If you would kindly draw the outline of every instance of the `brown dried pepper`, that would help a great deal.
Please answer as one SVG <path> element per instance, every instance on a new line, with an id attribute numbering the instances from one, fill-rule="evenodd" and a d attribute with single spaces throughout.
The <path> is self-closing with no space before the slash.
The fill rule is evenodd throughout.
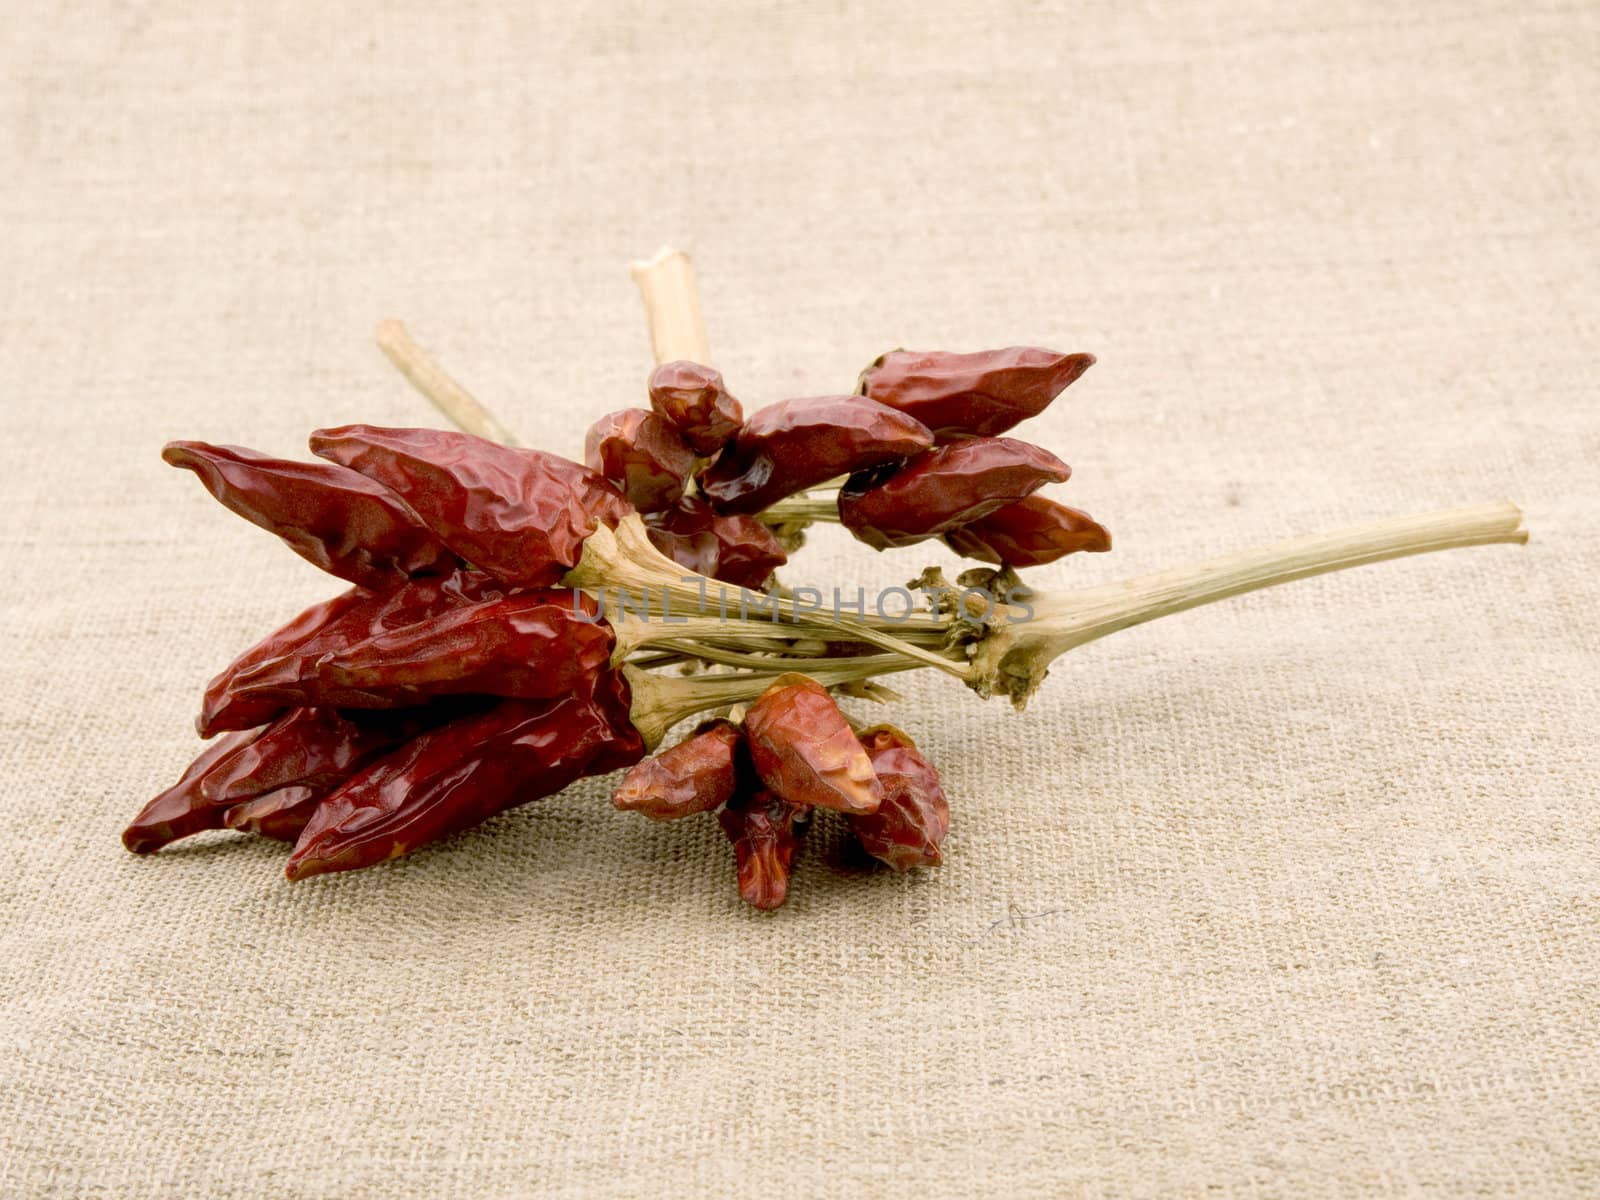
<path id="1" fill-rule="evenodd" d="M 600 521 L 613 525 L 632 510 L 626 501 L 603 477 L 572 461 L 541 451 L 513 448 L 468 434 L 446 431 L 353 425 L 314 432 L 309 441 L 313 452 L 374 479 L 395 491 L 444 544 L 476 567 L 510 584 L 548 587 L 579 560 L 583 542 Z"/>
<path id="2" fill-rule="evenodd" d="M 873 812 L 884 795 L 865 750 L 826 688 L 807 676 L 793 673 L 780 676 L 749 708 L 743 720 L 753 767 L 767 788 L 792 804 L 829 808 L 848 813 Z"/>
<path id="3" fill-rule="evenodd" d="M 941 864 L 941 843 L 949 829 L 950 809 L 937 772 L 908 735 L 891 725 L 878 725 L 859 735 L 884 790 L 883 801 L 874 813 L 848 815 L 846 819 L 867 853 L 897 870 Z"/>
<path id="4" fill-rule="evenodd" d="M 700 476 L 701 491 L 723 512 L 754 513 L 785 497 L 838 476 L 905 459 L 930 447 L 934 435 L 917 420 L 890 407 L 857 397 L 833 396 L 788 400 L 764 408 L 749 418 L 719 456 Z"/>
<path id="5" fill-rule="evenodd" d="M 590 695 L 574 694 L 555 700 L 505 700 L 484 712 L 461 718 L 422 735 L 371 764 L 322 801 L 299 838 L 285 870 L 291 881 L 318 874 L 366 867 L 407 853 L 424 844 L 473 826 L 504 809 L 553 794 L 579 778 L 633 764 L 644 754 L 644 743 L 627 718 L 627 688 L 619 673 L 608 673 Z"/>
<path id="6" fill-rule="evenodd" d="M 1106 552 L 1112 548 L 1111 534 L 1088 514 L 1036 494 L 998 510 L 977 521 L 946 533 L 943 539 L 952 550 L 970 559 L 1016 567 L 1040 566 L 1075 552 Z"/>
<path id="7" fill-rule="evenodd" d="M 665 821 L 715 809 L 733 798 L 739 783 L 740 760 L 744 753 L 742 732 L 736 724 L 719 718 L 701 724 L 687 739 L 633 766 L 613 793 L 612 802 L 620 810 L 638 812 L 654 820 Z"/>
<path id="8" fill-rule="evenodd" d="M 676 508 L 646 517 L 649 537 L 656 548 L 690 571 L 739 587 L 758 589 L 776 568 L 786 563 L 788 557 L 769 526 L 753 515 L 718 513 L 700 497 L 686 497 Z"/>
<path id="9" fill-rule="evenodd" d="M 294 552 L 331 574 L 367 588 L 388 587 L 412 576 L 444 573 L 457 567 L 459 561 L 388 488 L 344 467 L 326 463 L 304 463 L 272 457 L 242 447 L 209 445 L 198 441 L 174 441 L 163 448 L 162 457 L 167 463 L 193 471 L 213 497 L 233 512 L 280 537 Z"/>
<path id="10" fill-rule="evenodd" d="M 733 437 L 743 422 L 743 410 L 740 402 L 727 391 L 721 373 L 711 368 L 685 359 L 658 365 L 649 376 L 648 389 L 653 409 L 679 433 L 696 454 L 703 456 L 714 454 Z"/>
<path id="11" fill-rule="evenodd" d="M 695 462 L 695 452 L 664 418 L 648 410 L 633 408 L 605 414 L 590 426 L 585 440 L 585 462 L 589 468 L 614 483 L 633 506 L 642 512 L 654 512 L 669 508 L 680 500 Z"/>
<path id="12" fill-rule="evenodd" d="M 259 731 L 250 730 L 231 733 L 212 742 L 188 767 L 177 782 L 147 803 L 122 834 L 123 845 L 134 853 L 152 853 L 170 842 L 204 831 L 223 827 L 224 809 L 209 802 L 202 793 L 202 786 L 209 772 L 256 738 Z"/>
<path id="13" fill-rule="evenodd" d="M 778 908 L 785 902 L 795 854 L 809 816 L 809 808 L 792 804 L 763 788 L 735 797 L 718 814 L 718 823 L 735 849 L 738 886 L 742 898 L 757 909 L 769 910 Z"/>
<path id="14" fill-rule="evenodd" d="M 863 372 L 858 387 L 860 394 L 915 417 L 933 431 L 940 443 L 972 436 L 993 436 L 1040 412 L 1096 361 L 1091 354 L 1065 354 L 1033 347 L 1010 348 L 966 354 L 898 350 L 881 356 Z"/>
<path id="15" fill-rule="evenodd" d="M 885 475 L 868 471 L 852 477 L 840 491 L 838 505 L 840 520 L 858 539 L 878 549 L 907 546 L 967 524 L 1023 498 L 1048 483 L 1065 481 L 1071 474 L 1069 466 L 1045 449 L 1016 439 L 985 437 L 964 440 L 931 449 Z"/>

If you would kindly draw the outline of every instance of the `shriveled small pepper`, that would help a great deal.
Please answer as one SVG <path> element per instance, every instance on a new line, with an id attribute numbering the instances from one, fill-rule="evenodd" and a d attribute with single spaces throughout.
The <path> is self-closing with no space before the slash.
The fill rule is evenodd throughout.
<path id="1" fill-rule="evenodd" d="M 933 431 L 940 443 L 967 437 L 996 435 L 1043 411 L 1055 397 L 1096 362 L 1091 354 L 1065 354 L 1033 347 L 1014 347 L 968 354 L 897 350 L 881 356 L 861 374 L 858 393 L 915 417 Z"/>
<path id="2" fill-rule="evenodd" d="M 371 477 L 396 492 L 445 545 L 476 567 L 510 584 L 548 587 L 579 560 L 583 542 L 601 520 L 612 526 L 632 508 L 608 481 L 578 463 L 541 451 L 513 448 L 468 434 L 447 431 L 353 425 L 318 431 L 309 439 L 313 453 Z"/>
<path id="3" fill-rule="evenodd" d="M 664 510 L 679 502 L 695 462 L 695 453 L 675 429 L 659 415 L 648 410 L 633 408 L 605 414 L 590 426 L 585 440 L 585 461 L 588 467 L 616 485 L 634 507 L 645 513 Z"/>
<path id="4" fill-rule="evenodd" d="M 460 564 L 456 555 L 447 549 L 397 496 L 381 484 L 337 464 L 299 462 L 272 457 L 241 447 L 211 445 L 196 441 L 168 442 L 161 455 L 167 463 L 193 471 L 212 495 L 228 509 L 281 538 L 294 552 L 331 574 L 366 588 L 386 588 L 413 576 L 446 573 Z"/>
<path id="5" fill-rule="evenodd" d="M 259 731 L 250 730 L 231 733 L 212 742 L 188 767 L 177 782 L 147 803 L 121 835 L 124 846 L 133 853 L 151 853 L 172 842 L 199 832 L 224 827 L 224 810 L 207 800 L 201 789 L 209 772 L 256 738 Z"/>
<path id="6" fill-rule="evenodd" d="M 933 445 L 933 434 L 916 419 L 894 409 L 859 397 L 832 396 L 788 400 L 766 407 L 749 418 L 719 456 L 699 477 L 701 490 L 720 512 L 754 513 L 783 498 L 837 476 L 908 458 Z"/>
<path id="7" fill-rule="evenodd" d="M 700 497 L 686 497 L 674 508 L 646 517 L 649 537 L 656 548 L 689 570 L 740 588 L 758 589 L 776 568 L 787 562 L 787 555 L 769 526 L 756 517 L 745 514 L 720 514 Z"/>
<path id="8" fill-rule="evenodd" d="M 874 812 L 882 800 L 883 788 L 874 773 L 869 756 L 827 689 L 805 674 L 782 674 L 750 707 L 743 718 L 752 764 L 765 786 L 781 798 L 797 805 L 831 808 L 846 813 Z"/>
<path id="9" fill-rule="evenodd" d="M 280 789 L 227 808 L 222 815 L 227 828 L 256 834 L 270 839 L 292 843 L 296 841 L 329 789 L 295 786 Z"/>
<path id="10" fill-rule="evenodd" d="M 648 389 L 653 410 L 676 429 L 697 455 L 706 456 L 716 453 L 737 432 L 744 419 L 741 403 L 727 391 L 721 374 L 712 368 L 685 360 L 658 365 L 649 376 Z"/>
<path id="11" fill-rule="evenodd" d="M 850 814 L 845 818 L 867 853 L 897 870 L 941 864 L 941 844 L 949 829 L 949 807 L 938 773 L 908 735 L 891 725 L 878 725 L 859 735 L 885 792 L 879 808 L 871 814 Z"/>
<path id="12" fill-rule="evenodd" d="M 733 798 L 739 783 L 739 761 L 743 752 L 743 734 L 736 724 L 721 718 L 702 723 L 686 740 L 632 766 L 613 794 L 612 803 L 620 810 L 638 812 L 654 820 L 665 821 L 715 809 Z"/>
<path id="13" fill-rule="evenodd" d="M 579 778 L 633 764 L 644 754 L 644 743 L 627 718 L 627 692 L 619 674 L 611 674 L 589 695 L 573 694 L 556 700 L 504 700 L 489 710 L 453 721 L 378 759 L 321 802 L 297 842 L 285 871 L 291 882 L 317 874 L 363 868 L 408 853 L 422 845 L 470 827 L 507 808 L 553 794 Z"/>
<path id="14" fill-rule="evenodd" d="M 1066 481 L 1071 469 L 1056 456 L 1038 446 L 1012 438 L 984 437 L 963 440 L 931 449 L 885 475 L 867 471 L 852 477 L 839 493 L 838 510 L 841 522 L 860 540 L 880 550 L 910 545 L 969 523 L 1025 497 L 1048 483 Z"/>
<path id="15" fill-rule="evenodd" d="M 770 910 L 780 907 L 786 900 L 794 857 L 809 816 L 809 808 L 792 804 L 762 788 L 731 800 L 718 814 L 718 822 L 735 849 L 739 892 L 744 900 L 757 909 Z"/>
<path id="16" fill-rule="evenodd" d="M 1106 552 L 1112 548 L 1111 534 L 1088 514 L 1036 494 L 998 510 L 978 520 L 942 535 L 946 544 L 958 554 L 981 561 L 1015 567 L 1040 566 L 1075 552 Z"/>

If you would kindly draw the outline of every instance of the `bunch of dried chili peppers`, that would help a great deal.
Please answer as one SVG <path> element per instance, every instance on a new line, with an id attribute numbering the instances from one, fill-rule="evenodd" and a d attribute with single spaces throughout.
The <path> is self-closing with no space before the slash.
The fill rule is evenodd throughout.
<path id="1" fill-rule="evenodd" d="M 1254 589 L 1360 564 L 1451 547 L 1526 541 L 1519 510 L 1505 503 L 1383 521 L 1099 587 L 1039 596 L 1022 588 L 1014 570 L 1111 547 L 1109 534 L 1093 517 L 1038 494 L 1070 473 L 1053 453 L 1005 434 L 1043 409 L 1094 362 L 1091 355 L 1016 348 L 974 354 L 890 352 L 866 368 L 853 394 L 780 401 L 746 416 L 717 371 L 689 360 L 660 364 L 648 379 L 649 406 L 606 414 L 589 429 L 584 464 L 464 432 L 354 425 L 313 433 L 314 462 L 286 461 L 235 447 L 176 441 L 163 450 L 167 462 L 193 471 L 216 499 L 351 587 L 297 616 L 234 659 L 205 689 L 197 728 L 212 743 L 122 834 L 128 850 L 148 854 L 179 838 L 224 827 L 294 843 L 285 871 L 291 880 L 379 864 L 587 777 L 626 768 L 613 803 L 659 821 L 713 812 L 735 851 L 740 895 L 758 909 L 784 903 L 798 839 L 817 808 L 835 810 L 866 852 L 896 870 L 939 864 L 950 813 L 937 770 L 902 730 L 854 723 L 835 698 L 892 699 L 879 676 L 920 667 L 937 667 L 982 695 L 1004 694 L 1022 708 L 1060 653 L 1121 628 Z M 774 576 L 815 520 L 834 521 L 879 551 L 935 540 L 985 565 L 948 584 L 935 568 L 913 582 L 930 600 L 912 615 L 807 606 Z M 647 758 L 676 724 L 705 718 L 675 745 Z"/>

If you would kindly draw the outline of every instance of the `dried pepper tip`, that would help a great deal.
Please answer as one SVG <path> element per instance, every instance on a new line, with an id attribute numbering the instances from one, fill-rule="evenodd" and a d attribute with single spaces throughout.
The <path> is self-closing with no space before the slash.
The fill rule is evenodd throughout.
<path id="1" fill-rule="evenodd" d="M 753 767 L 767 788 L 791 804 L 829 808 L 848 813 L 875 812 L 884 794 L 865 749 L 826 688 L 804 674 L 783 674 L 750 707 L 743 720 Z"/>
<path id="2" fill-rule="evenodd" d="M 712 368 L 684 360 L 658 365 L 649 376 L 648 389 L 653 409 L 679 433 L 697 455 L 713 455 L 736 433 L 743 422 L 743 410 L 740 402 L 727 391 L 721 374 Z"/>
<path id="3" fill-rule="evenodd" d="M 920 454 L 896 469 L 865 472 L 851 478 L 838 494 L 839 520 L 860 540 L 878 549 L 908 546 L 970 523 L 1029 495 L 1049 482 L 1065 482 L 1072 470 L 1050 451 L 1023 441 L 1001 437 L 979 437 L 946 444 Z"/>
<path id="4" fill-rule="evenodd" d="M 788 400 L 764 408 L 752 415 L 722 452 L 699 477 L 700 489 L 720 512 L 755 513 L 784 498 L 835 477 L 907 458 L 933 445 L 933 434 L 916 419 L 892 408 L 853 396 L 832 396 Z"/>
<path id="5" fill-rule="evenodd" d="M 885 789 L 882 803 L 874 814 L 848 815 L 846 820 L 868 854 L 897 870 L 941 864 L 941 844 L 949 829 L 950 811 L 937 770 L 919 751 L 910 737 L 895 727 L 884 724 L 866 730 L 859 736 Z"/>
<path id="6" fill-rule="evenodd" d="M 600 475 L 561 456 L 507 446 L 467 434 L 447 431 L 353 425 L 316 431 L 309 440 L 313 453 L 372 478 L 396 492 L 440 541 L 465 560 L 509 584 L 532 587 L 551 586 L 579 560 L 584 540 L 600 521 L 612 526 L 633 510 L 624 497 Z"/>
<path id="7" fill-rule="evenodd" d="M 413 576 L 437 574 L 454 569 L 459 561 L 391 490 L 345 467 L 321 462 L 309 463 L 275 458 L 243 447 L 210 445 L 199 441 L 176 441 L 166 444 L 161 455 L 168 464 L 192 471 L 211 495 L 231 511 L 282 539 L 294 552 L 325 571 L 360 586 L 372 588 L 391 586 Z"/>
<path id="8" fill-rule="evenodd" d="M 944 534 L 942 539 L 954 552 L 975 560 L 1019 568 L 1043 565 L 1075 552 L 1106 552 L 1112 548 L 1111 534 L 1088 514 L 1036 494 L 993 512 L 984 518 Z"/>
<path id="9" fill-rule="evenodd" d="M 590 426 L 585 441 L 585 465 L 617 486 L 632 505 L 641 512 L 654 512 L 669 508 L 679 501 L 695 462 L 695 452 L 666 420 L 651 411 L 634 408 L 605 414 Z"/>
<path id="10" fill-rule="evenodd" d="M 122 834 L 123 845 L 131 852 L 141 854 L 153 853 L 169 843 L 203 831 L 223 828 L 225 809 L 208 801 L 202 793 L 202 784 L 208 773 L 254 740 L 260 730 L 231 732 L 211 743 L 189 766 L 175 784 L 149 801 Z"/>
<path id="11" fill-rule="evenodd" d="M 227 808 L 224 813 L 224 822 L 228 828 L 290 843 L 295 843 L 328 790 L 303 786 L 294 786 L 280 789 Z"/>
<path id="12" fill-rule="evenodd" d="M 911 415 L 929 427 L 941 442 L 967 437 L 996 435 L 1041 412 L 1096 361 L 1092 354 L 1065 354 L 1035 347 L 1013 347 L 967 354 L 897 350 L 882 356 L 863 372 L 857 388 L 861 394 Z"/>
<path id="13" fill-rule="evenodd" d="M 701 497 L 686 497 L 675 508 L 646 517 L 649 539 L 658 550 L 689 570 L 734 586 L 758 591 L 775 569 L 787 562 L 788 556 L 770 527 L 757 517 L 745 514 L 719 514 Z"/>
<path id="14" fill-rule="evenodd" d="M 809 815 L 805 807 L 793 805 L 765 790 L 758 790 L 748 795 L 734 798 L 718 814 L 718 823 L 735 849 L 738 887 L 742 898 L 756 909 L 771 910 L 780 907 L 786 900 L 794 856 Z"/>
<path id="15" fill-rule="evenodd" d="M 738 725 L 720 718 L 701 723 L 687 739 L 651 758 L 644 759 L 631 768 L 613 794 L 612 801 L 617 809 L 641 813 L 654 820 L 665 821 L 715 809 L 733 798 L 739 782 L 739 759 L 743 751 L 743 734 Z"/>

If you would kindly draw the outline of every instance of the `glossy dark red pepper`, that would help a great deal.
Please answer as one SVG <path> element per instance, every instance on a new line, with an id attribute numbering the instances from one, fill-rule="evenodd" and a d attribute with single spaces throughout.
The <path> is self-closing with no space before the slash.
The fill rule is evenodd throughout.
<path id="1" fill-rule="evenodd" d="M 782 674 L 750 707 L 743 718 L 751 761 L 763 784 L 779 797 L 795 805 L 827 807 L 848 813 L 872 812 L 878 807 L 884 793 L 865 750 L 827 689 L 805 674 Z"/>
<path id="2" fill-rule="evenodd" d="M 744 756 L 743 735 L 738 726 L 724 719 L 715 719 L 701 724 L 686 740 L 634 765 L 614 792 L 611 801 L 620 810 L 637 812 L 660 822 L 716 809 L 733 798 L 739 784 L 740 760 Z"/>
<path id="3" fill-rule="evenodd" d="M 979 520 L 945 534 L 943 539 L 954 552 L 981 561 L 1018 567 L 1040 566 L 1075 552 L 1107 552 L 1113 547 L 1110 533 L 1086 513 L 1036 495 L 998 510 Z"/>
<path id="4" fill-rule="evenodd" d="M 968 439 L 934 448 L 883 474 L 867 472 L 852 477 L 840 491 L 838 505 L 840 520 L 858 539 L 880 550 L 910 545 L 967 524 L 1023 498 L 1048 483 L 1065 481 L 1071 473 L 1067 464 L 1040 447 L 1016 439 L 985 437 Z"/>
<path id="5" fill-rule="evenodd" d="M 588 430 L 585 443 L 585 461 L 588 467 L 617 486 L 630 503 L 641 512 L 655 512 L 672 507 L 683 496 L 688 477 L 695 464 L 695 453 L 673 427 L 656 413 L 641 409 L 625 409 L 602 416 Z"/>
<path id="6" fill-rule="evenodd" d="M 578 561 L 583 542 L 601 520 L 612 526 L 632 508 L 608 481 L 578 463 L 540 451 L 514 448 L 463 433 L 353 425 L 318 431 L 309 439 L 313 452 L 374 479 L 395 491 L 444 544 L 476 567 L 510 584 L 534 587 L 552 585 Z"/>
<path id="7" fill-rule="evenodd" d="M 268 456 L 242 447 L 209 445 L 198 441 L 174 441 L 161 452 L 167 463 L 193 471 L 213 497 L 233 512 L 280 537 L 296 553 L 329 573 L 366 588 L 386 588 L 413 576 L 448 572 L 460 564 L 457 556 L 446 548 L 392 491 L 360 474 L 335 464 L 298 462 Z"/>
<path id="8" fill-rule="evenodd" d="M 170 842 L 207 830 L 223 828 L 224 810 L 206 799 L 201 790 L 207 774 L 258 736 L 258 731 L 252 730 L 231 733 L 212 742 L 188 767 L 177 782 L 147 803 L 122 834 L 123 846 L 135 853 L 152 853 Z"/>
<path id="9" fill-rule="evenodd" d="M 846 820 L 867 853 L 897 870 L 941 864 L 941 844 L 948 831 L 950 818 L 949 806 L 936 769 L 918 750 L 910 737 L 891 725 L 878 725 L 859 735 L 884 790 L 883 799 L 875 813 L 847 815 Z"/>
<path id="10" fill-rule="evenodd" d="M 649 538 L 656 548 L 690 571 L 742 588 L 759 589 L 776 568 L 787 562 L 787 555 L 769 527 L 757 517 L 743 514 L 719 514 L 703 499 L 687 496 L 676 508 L 646 517 Z"/>
<path id="11" fill-rule="evenodd" d="M 420 712 L 402 720 L 391 714 L 347 714 L 331 708 L 298 708 L 285 714 L 261 731 L 257 737 L 214 767 L 201 782 L 201 794 L 208 802 L 225 806 L 240 803 L 280 789 L 299 786 L 325 791 L 349 777 L 366 762 L 418 733 L 432 723 Z"/>
<path id="12" fill-rule="evenodd" d="M 281 789 L 227 808 L 222 816 L 228 828 L 290 843 L 296 841 L 321 801 L 329 792 L 325 789 L 298 786 Z"/>
<path id="13" fill-rule="evenodd" d="M 574 694 L 553 701 L 504 700 L 489 710 L 448 723 L 377 760 L 321 802 L 297 842 L 285 871 L 289 879 L 371 866 L 478 823 L 507 808 L 552 794 L 579 778 L 633 764 L 644 754 L 644 743 L 627 718 L 627 689 L 619 674 L 612 673 L 589 695 Z"/>
<path id="14" fill-rule="evenodd" d="M 649 376 L 648 389 L 653 409 L 678 431 L 694 452 L 702 456 L 712 455 L 731 439 L 744 421 L 741 403 L 727 391 L 721 374 L 712 368 L 684 360 L 658 365 Z"/>
<path id="15" fill-rule="evenodd" d="M 1010 348 L 966 354 L 898 350 L 882 356 L 864 371 L 857 389 L 863 395 L 911 415 L 930 428 L 941 443 L 966 437 L 997 435 L 1044 410 L 1056 396 L 1095 363 L 1094 355 L 1067 354 L 1031 347 Z"/>
<path id="16" fill-rule="evenodd" d="M 833 396 L 789 400 L 763 408 L 750 417 L 713 463 L 699 477 L 701 491 L 722 512 L 756 513 L 780 499 L 838 476 L 908 458 L 933 444 L 933 434 L 917 420 L 892 408 L 859 397 Z"/>

